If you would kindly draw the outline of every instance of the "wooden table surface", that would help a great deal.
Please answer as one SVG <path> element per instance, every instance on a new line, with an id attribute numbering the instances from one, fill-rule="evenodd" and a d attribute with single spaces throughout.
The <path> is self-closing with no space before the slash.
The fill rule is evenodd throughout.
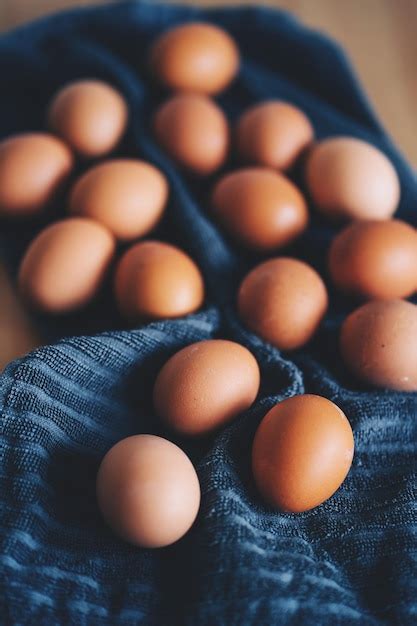
<path id="1" fill-rule="evenodd" d="M 398 146 L 413 166 L 417 166 L 417 63 L 417 38 L 414 33 L 417 20 L 417 2 L 412 0 L 271 0 L 257 3 L 288 9 L 308 25 L 326 32 L 342 43 L 351 58 L 377 112 Z M 13 359 L 25 353 L 41 342 L 23 308 L 19 302 L 3 268 L 0 265 L 0 369 Z M 92 4 L 93 0 L 0 0 L 0 30 L 4 30 L 49 12 L 68 7 Z M 183 0 L 189 4 L 204 4 L 208 6 L 257 4 L 256 0 L 248 1 L 243 0 L 216 1 Z M 102 4 L 112 0 L 100 0 Z"/>

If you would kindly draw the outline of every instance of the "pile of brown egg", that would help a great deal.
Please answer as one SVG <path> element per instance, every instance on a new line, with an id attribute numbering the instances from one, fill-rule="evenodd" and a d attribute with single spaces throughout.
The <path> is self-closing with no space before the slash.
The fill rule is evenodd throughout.
<path id="1" fill-rule="evenodd" d="M 417 233 L 409 224 L 392 218 L 401 197 L 398 176 L 388 158 L 372 145 L 353 137 L 334 137 L 315 143 L 312 124 L 300 109 L 285 101 L 260 102 L 243 113 L 231 134 L 227 118 L 212 96 L 227 88 L 239 70 L 239 50 L 230 35 L 212 24 L 191 23 L 168 30 L 153 43 L 149 60 L 154 79 L 175 93 L 154 112 L 152 126 L 157 142 L 181 169 L 199 178 L 212 175 L 225 164 L 232 149 L 243 166 L 223 176 L 213 184 L 209 212 L 223 230 L 244 248 L 270 255 L 294 242 L 308 228 L 309 216 L 306 199 L 286 173 L 301 166 L 313 207 L 327 220 L 345 224 L 330 246 L 327 269 L 335 288 L 363 302 L 341 325 L 340 354 L 348 369 L 367 384 L 399 390 L 417 390 L 417 306 L 404 300 L 417 290 Z M 82 307 L 97 294 L 116 253 L 116 242 L 133 242 L 149 234 L 160 221 L 170 193 L 165 175 L 150 163 L 133 159 L 114 159 L 95 164 L 72 185 L 67 203 L 70 217 L 46 227 L 31 243 L 21 263 L 18 280 L 21 293 L 31 306 L 48 313 L 62 313 Z M 74 167 L 74 154 L 86 159 L 101 158 L 114 149 L 125 132 L 129 113 L 123 97 L 112 87 L 98 81 L 80 81 L 62 88 L 49 104 L 48 123 L 52 134 L 34 133 L 10 138 L 0 143 L 0 214 L 11 217 L 37 214 L 54 200 Z M 353 457 L 353 435 L 348 420 L 337 406 L 325 398 L 308 395 L 287 399 L 268 411 L 254 438 L 252 462 L 254 479 L 265 501 L 283 511 L 300 512 L 317 506 L 336 491 L 348 473 Z M 163 546 L 177 540 L 191 527 L 199 509 L 200 491 L 195 471 L 186 455 L 169 441 L 147 434 L 121 440 L 104 458 L 97 478 L 98 503 L 108 523 L 127 540 L 142 546 Z M 169 428 L 188 437 L 211 433 L 251 406 L 258 393 L 260 377 L 257 361 L 245 347 L 230 341 L 213 340 L 190 345 L 173 356 L 160 371 L 154 389 L 154 408 Z M 246 327 L 282 351 L 298 349 L 312 339 L 328 308 L 327 288 L 317 271 L 299 259 L 276 255 L 254 267 L 242 281 L 237 296 L 237 311 Z M 196 311 L 204 302 L 204 282 L 199 268 L 185 252 L 167 243 L 152 240 L 131 244 L 116 262 L 113 291 L 120 311 L 129 323 L 177 317 Z"/>

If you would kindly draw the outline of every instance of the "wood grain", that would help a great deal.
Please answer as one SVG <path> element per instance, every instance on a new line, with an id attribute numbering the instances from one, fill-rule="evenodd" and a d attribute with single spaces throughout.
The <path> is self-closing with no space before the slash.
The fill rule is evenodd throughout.
<path id="1" fill-rule="evenodd" d="M 350 0 L 346 2 L 331 0 L 268 0 L 258 3 L 287 9 L 308 25 L 327 33 L 342 43 L 353 62 L 365 88 L 378 114 L 398 146 L 413 166 L 417 166 L 417 64 L 417 39 L 415 35 L 415 25 L 417 21 L 417 2 L 413 0 Z M 12 358 L 19 356 L 39 343 L 39 339 L 17 299 L 4 271 L 0 266 L 0 369 Z M 49 12 L 74 6 L 93 4 L 93 0 L 0 0 L 0 30 L 5 30 L 23 22 Z M 216 1 L 183 0 L 188 4 L 203 4 L 207 6 L 258 4 L 254 0 Z M 112 0 L 102 0 L 96 3 L 103 4 Z"/>

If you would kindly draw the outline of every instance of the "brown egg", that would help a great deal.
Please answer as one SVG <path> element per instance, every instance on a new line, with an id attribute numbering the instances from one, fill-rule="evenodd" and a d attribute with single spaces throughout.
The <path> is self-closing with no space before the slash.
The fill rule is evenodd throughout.
<path id="1" fill-rule="evenodd" d="M 243 280 L 238 293 L 238 309 L 239 315 L 248 328 L 270 343 L 282 350 L 292 350 L 300 347 L 309 341 L 316 331 L 327 309 L 328 299 L 326 288 L 318 273 L 310 266 L 297 259 L 281 257 L 269 260 L 255 267 Z"/>
<path id="2" fill-rule="evenodd" d="M 15 217 L 28 216 L 38 213 L 53 201 L 62 185 L 66 180 L 73 167 L 73 156 L 67 146 L 60 140 L 46 133 L 27 133 L 8 138 L 0 143 L 0 216 Z"/>
<path id="3" fill-rule="evenodd" d="M 223 340 L 208 340 L 192 344 L 181 350 L 168 360 L 159 373 L 155 384 L 153 397 L 156 412 L 172 429 L 184 435 L 196 436 L 206 434 L 229 422 L 240 413 L 248 409 L 254 401 L 259 390 L 260 374 L 258 365 L 252 354 L 243 346 L 234 342 Z"/>
<path id="4" fill-rule="evenodd" d="M 226 159 L 229 147 L 229 132 L 228 123 L 223 112 L 214 102 L 205 96 L 192 94 L 182 94 L 173 97 L 161 105 L 154 117 L 154 129 L 157 140 L 166 152 L 181 166 L 198 175 L 208 175 L 220 168 Z"/>
<path id="5" fill-rule="evenodd" d="M 403 391 L 417 391 L 417 305 L 401 300 L 390 300 L 388 301 L 371 301 L 358 308 L 346 318 L 342 325 L 340 341 L 341 352 L 344 362 L 354 375 L 366 383 L 378 387 L 383 387 Z"/>
<path id="6" fill-rule="evenodd" d="M 262 420 L 255 435 L 252 451 L 252 465 L 254 478 L 258 489 L 264 500 L 273 507 L 286 512 L 299 513 L 312 509 L 331 497 L 344 481 L 351 466 L 354 450 L 354 442 L 352 430 L 348 420 L 340 408 L 328 399 L 315 395 L 298 395 L 285 400 L 273 407 Z"/>
<path id="7" fill-rule="evenodd" d="M 142 320 L 180 317 L 195 311 L 202 305 L 204 298 L 204 282 L 199 269 L 192 259 L 180 249 L 166 243 L 155 241 L 148 241 L 131 246 L 124 254 L 120 260 L 116 269 L 114 284 L 116 298 L 120 311 L 125 318 L 133 322 Z"/>
<path id="8" fill-rule="evenodd" d="M 145 235 L 155 227 L 161 218 L 168 198 L 168 184 L 164 175 L 154 166 L 143 161 L 135 160 L 122 159 L 104 162 L 88 170 L 74 185 L 70 198 L 70 212 L 90 217 L 102 223 L 120 240 L 128 241 Z"/>
<path id="9" fill-rule="evenodd" d="M 112 151 L 120 141 L 127 125 L 128 113 L 127 105 L 122 95 L 109 84 L 96 80 L 82 80 L 72 83 L 59 90 L 51 102 L 48 113 L 48 123 L 51 129 L 58 134 L 79 154 L 88 158 L 100 157 Z"/>
<path id="10" fill-rule="evenodd" d="M 349 137 L 335 137 L 320 142 L 312 151 L 307 161 L 306 170 L 307 184 L 317 210 L 327 217 L 334 219 L 389 219 L 397 209 L 400 196 L 400 186 L 397 174 L 392 164 L 384 154 L 372 145 L 358 139 Z"/>
<path id="11" fill-rule="evenodd" d="M 20 290 L 25 298 L 36 309 L 49 313 L 64 313 L 80 308 L 90 301 L 100 287 L 114 254 L 115 242 L 110 232 L 101 225 L 91 220 L 82 218 L 72 218 L 52 224 L 43 230 L 31 243 L 24 256 L 19 269 L 18 281 Z"/>
<path id="12" fill-rule="evenodd" d="M 308 213 L 306 203 L 302 195 L 292 182 L 282 175 L 269 169 L 252 167 L 241 169 L 226 175 L 216 184 L 212 196 L 212 206 L 216 217 L 229 233 L 248 248 L 260 251 L 271 251 L 289 244 L 295 239 L 306 229 L 308 221 Z"/>
<path id="13" fill-rule="evenodd" d="M 197 515 L 200 504 L 200 487 L 198 477 L 190 460 L 181 449 L 166 439 L 151 435 L 135 435 L 122 440 L 112 447 L 105 456 L 100 466 L 97 478 L 97 498 L 99 507 L 106 522 L 119 536 L 132 544 L 147 548 L 164 547 L 177 541 L 190 529 Z"/>
<path id="14" fill-rule="evenodd" d="M 172 28 L 158 37 L 151 48 L 150 61 L 151 67 L 158 80 L 168 88 L 178 91 L 185 91 L 206 94 L 215 94 L 225 89 L 237 74 L 239 67 L 239 53 L 236 43 L 226 31 L 212 24 L 192 22 Z"/>
<path id="15" fill-rule="evenodd" d="M 415 229 L 404 222 L 397 220 L 385 221 L 360 221 L 350 224 L 336 236 L 331 245 L 329 255 L 329 270 L 335 285 L 343 291 L 357 295 L 367 299 L 389 299 L 402 298 L 412 295 L 417 288 L 417 233 Z"/>
<path id="16" fill-rule="evenodd" d="M 298 108 L 288 103 L 280 101 L 267 101 L 253 106 L 246 110 L 239 119 L 236 130 L 236 145 L 240 157 L 247 162 L 280 170 L 286 170 L 292 167 L 300 155 L 313 141 L 314 133 L 312 125 L 306 115 Z"/>

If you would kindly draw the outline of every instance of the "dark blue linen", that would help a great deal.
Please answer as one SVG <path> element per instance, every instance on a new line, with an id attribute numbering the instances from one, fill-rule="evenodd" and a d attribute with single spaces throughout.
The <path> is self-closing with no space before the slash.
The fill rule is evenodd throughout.
<path id="1" fill-rule="evenodd" d="M 208 19 L 227 28 L 239 42 L 245 60 L 236 83 L 218 100 L 232 118 L 254 101 L 278 96 L 300 105 L 312 120 L 318 137 L 347 133 L 373 142 L 393 160 L 401 179 L 402 199 L 398 215 L 416 224 L 417 183 L 413 173 L 395 150 L 368 105 L 340 48 L 321 35 L 306 29 L 285 13 L 257 8 L 206 11 L 141 2 L 65 13 L 18 30 L 0 39 L 0 136 L 44 127 L 44 109 L 52 93 L 62 84 L 79 77 L 99 77 L 115 84 L 125 95 L 132 111 L 129 131 L 118 153 L 150 159 L 167 173 L 172 191 L 167 215 L 155 235 L 185 248 L 201 266 L 207 283 L 207 299 L 203 311 L 181 320 L 157 323 L 133 330 L 110 330 L 123 327 L 111 303 L 109 285 L 99 303 L 81 314 L 58 319 L 38 318 L 51 343 L 9 366 L 1 377 L 0 478 L 0 623 L 5 625 L 114 624 L 238 626 L 283 624 L 340 625 L 415 624 L 417 619 L 416 411 L 416 394 L 371 390 L 360 386 L 346 374 L 337 354 L 337 335 L 341 320 L 354 305 L 332 294 L 332 306 L 318 337 L 303 351 L 284 355 L 242 328 L 235 313 L 234 302 L 238 281 L 261 257 L 247 254 L 228 240 L 211 220 L 206 202 L 211 181 L 197 182 L 184 177 L 154 143 L 149 130 L 149 113 L 163 94 L 151 87 L 146 67 L 146 49 L 155 35 L 168 26 L 189 19 Z M 170 355 L 190 342 L 212 337 L 228 337 L 247 345 L 257 357 L 262 370 L 262 386 L 257 403 L 219 434 L 201 442 L 177 441 L 194 460 L 202 486 L 202 506 L 195 528 L 177 544 L 159 551 L 142 550 L 123 543 L 104 526 L 95 503 L 95 476 L 101 457 L 118 440 L 130 434 L 146 432 L 165 434 L 152 409 L 151 391 L 156 372 Z M 264 506 L 255 492 L 250 473 L 250 443 L 260 418 L 279 400 L 303 391 L 320 394 L 336 402 L 348 416 L 355 432 L 356 450 L 352 471 L 336 495 L 315 510 L 300 515 L 280 514 Z M 290 250 L 323 271 L 327 247 L 335 230 L 315 216 L 305 238 Z M 1 224 L 1 250 L 13 273 L 24 248 L 42 224 L 37 221 L 26 225 Z M 65 214 L 62 201 L 46 220 Z"/>

